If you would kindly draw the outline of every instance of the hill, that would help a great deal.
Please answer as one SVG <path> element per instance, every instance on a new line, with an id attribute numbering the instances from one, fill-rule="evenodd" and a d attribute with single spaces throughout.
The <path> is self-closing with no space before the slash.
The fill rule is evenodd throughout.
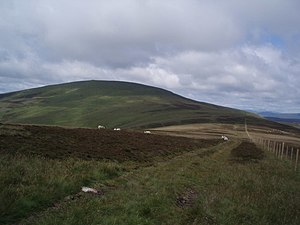
<path id="1" fill-rule="evenodd" d="M 109 127 L 122 127 L 126 128 L 131 127 L 158 127 L 168 125 L 210 122 L 227 123 L 244 123 L 246 117 L 248 123 L 259 124 L 272 127 L 290 129 L 288 126 L 285 126 L 260 118 L 254 114 L 243 111 L 192 100 L 183 97 L 166 90 L 149 86 L 134 83 L 111 81 L 82 81 L 48 86 L 10 93 L 0 95 L 0 122 L 5 123 L 15 123 L 32 124 L 55 125 L 75 127 L 95 127 L 99 124 Z"/>
<path id="2" fill-rule="evenodd" d="M 221 140 L 201 140 L 141 133 L 127 130 L 115 131 L 109 129 L 65 128 L 53 126 L 45 126 L 0 124 L 0 186 L 1 190 L 0 197 L 1 202 L 0 209 L 0 224 L 14 224 L 19 220 L 39 211 L 44 208 L 50 207 L 56 202 L 73 193 L 77 193 L 81 186 L 91 184 L 97 180 L 105 181 L 118 176 L 128 170 L 153 164 L 158 161 L 163 161 L 193 150 L 215 146 L 221 143 Z M 127 164 L 125 168 L 123 163 Z"/>
<path id="3" fill-rule="evenodd" d="M 284 224 L 299 225 L 299 209 L 300 173 L 294 171 L 294 163 L 288 159 L 281 160 L 271 153 L 260 149 L 252 143 L 236 139 L 232 139 L 226 142 L 219 140 L 206 140 L 164 136 L 124 130 L 120 132 L 109 129 L 65 128 L 53 126 L 18 125 L 0 124 L 0 202 L 0 224 L 46 225 L 59 224 L 179 224 L 270 224 L 275 225 Z M 83 186 L 97 189 L 97 194 L 81 192 Z"/>
<path id="4" fill-rule="evenodd" d="M 284 113 L 268 112 L 259 112 L 258 114 L 266 118 L 276 118 L 280 119 L 295 120 L 300 120 L 300 113 Z"/>
<path id="5" fill-rule="evenodd" d="M 259 112 L 258 114 L 271 121 L 272 121 L 285 124 L 291 126 L 293 126 L 297 128 L 300 128 L 300 113 L 285 113 L 267 112 Z"/>

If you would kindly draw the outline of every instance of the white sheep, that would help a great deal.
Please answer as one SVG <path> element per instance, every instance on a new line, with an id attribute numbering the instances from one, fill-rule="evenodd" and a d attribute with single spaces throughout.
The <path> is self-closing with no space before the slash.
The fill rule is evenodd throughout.
<path id="1" fill-rule="evenodd" d="M 151 132 L 147 130 L 143 132 L 145 133 L 143 134 L 151 134 Z"/>
<path id="2" fill-rule="evenodd" d="M 98 129 L 105 129 L 105 126 L 99 125 L 98 124 Z"/>
<path id="3" fill-rule="evenodd" d="M 230 139 L 226 136 L 222 135 L 222 137 L 221 137 L 224 141 L 228 141 Z"/>
<path id="4" fill-rule="evenodd" d="M 122 129 L 118 128 L 115 128 L 112 130 L 116 131 L 120 131 Z"/>

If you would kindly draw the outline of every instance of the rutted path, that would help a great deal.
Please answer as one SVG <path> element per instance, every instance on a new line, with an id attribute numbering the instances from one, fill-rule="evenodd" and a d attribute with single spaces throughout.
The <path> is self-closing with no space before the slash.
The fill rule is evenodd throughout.
<path id="1" fill-rule="evenodd" d="M 208 175 L 206 168 L 202 168 L 202 163 L 211 161 L 215 162 L 219 160 L 225 152 L 229 152 L 233 148 L 239 144 L 239 142 L 233 141 L 225 142 L 213 147 L 198 150 L 185 153 L 163 162 L 156 163 L 151 166 L 145 167 L 130 171 L 120 177 L 103 184 L 96 183 L 95 187 L 103 190 L 104 196 L 95 196 L 87 194 L 81 194 L 69 197 L 67 201 L 66 200 L 59 203 L 54 207 L 47 210 L 29 219 L 20 224 L 39 224 L 39 221 L 47 220 L 48 216 L 60 214 L 66 211 L 71 212 L 76 209 L 78 205 L 82 205 L 84 210 L 93 210 L 90 206 L 90 202 L 96 202 L 102 205 L 103 209 L 98 212 L 102 215 L 109 208 L 114 208 L 123 207 L 118 202 L 122 201 L 125 206 L 127 201 L 134 205 L 140 205 L 139 201 L 144 201 L 138 198 L 145 198 L 148 196 L 158 195 L 161 191 L 165 192 L 171 188 L 171 193 L 162 193 L 163 198 L 172 193 L 175 207 L 178 207 L 178 204 L 185 208 L 185 204 L 190 207 L 197 202 L 199 191 L 195 188 L 192 180 L 188 179 L 191 174 L 191 179 L 197 174 L 203 179 Z M 140 196 L 135 196 L 138 192 Z M 131 193 L 128 195 L 123 193 Z M 134 197 L 130 198 L 132 194 Z M 125 211 L 130 209 L 124 209 Z M 61 218 L 63 222 L 65 220 Z"/>

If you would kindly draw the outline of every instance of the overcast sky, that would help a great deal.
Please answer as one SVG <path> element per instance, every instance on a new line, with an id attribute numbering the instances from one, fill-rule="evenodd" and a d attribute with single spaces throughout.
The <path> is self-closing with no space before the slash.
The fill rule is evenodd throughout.
<path id="1" fill-rule="evenodd" d="M 120 0 L 0 0 L 0 93 L 2 93 L 51 84 L 81 80 L 95 79 L 100 80 L 119 80 L 136 82 L 161 87 L 193 99 L 248 110 L 290 112 L 300 112 L 300 0 L 294 0 Z"/>

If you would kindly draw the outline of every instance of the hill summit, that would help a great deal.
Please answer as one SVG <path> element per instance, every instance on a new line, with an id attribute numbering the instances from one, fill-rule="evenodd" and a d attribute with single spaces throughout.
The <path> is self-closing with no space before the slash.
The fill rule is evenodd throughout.
<path id="1" fill-rule="evenodd" d="M 99 124 L 109 127 L 156 127 L 169 125 L 208 122 L 235 123 L 244 123 L 246 116 L 249 121 L 254 121 L 267 122 L 253 114 L 243 111 L 196 101 L 188 99 L 163 89 L 134 83 L 115 81 L 96 81 L 84 81 L 53 85 L 21 91 L 4 94 L 0 94 L 0 121 L 7 123 L 41 124 L 46 125 L 55 125 L 77 127 L 88 127 L 95 128 Z"/>

